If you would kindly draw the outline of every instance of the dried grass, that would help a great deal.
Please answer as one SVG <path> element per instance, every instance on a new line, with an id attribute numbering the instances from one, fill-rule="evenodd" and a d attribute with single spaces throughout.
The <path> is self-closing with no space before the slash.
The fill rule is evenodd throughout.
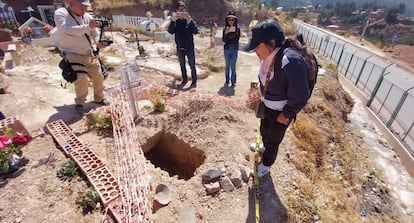
<path id="1" fill-rule="evenodd" d="M 302 154 L 298 156 L 294 156 L 293 161 L 296 167 L 309 177 L 312 175 L 312 171 L 314 171 L 314 168 L 317 168 L 323 165 L 322 160 L 323 157 L 321 153 L 326 144 L 326 140 L 322 137 L 323 133 L 316 123 L 307 116 L 299 114 L 295 122 L 292 127 L 293 132 L 295 136 L 294 144 L 295 144 Z M 313 165 L 308 165 L 311 163 Z"/>
<path id="2" fill-rule="evenodd" d="M 101 9 L 118 8 L 126 7 L 131 6 L 146 5 L 158 8 L 163 8 L 171 5 L 172 3 L 171 1 L 167 0 L 101 0 L 95 2 L 95 8 Z"/>

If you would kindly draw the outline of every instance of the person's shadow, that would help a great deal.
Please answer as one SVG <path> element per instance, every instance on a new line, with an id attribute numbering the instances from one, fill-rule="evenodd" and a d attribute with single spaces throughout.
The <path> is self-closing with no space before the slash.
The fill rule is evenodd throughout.
<path id="1" fill-rule="evenodd" d="M 220 95 L 227 96 L 233 96 L 235 95 L 235 91 L 234 87 L 222 86 L 224 87 L 221 87 L 217 93 Z"/>
<path id="2" fill-rule="evenodd" d="M 288 219 L 286 207 L 282 204 L 275 190 L 275 187 L 273 183 L 272 177 L 268 174 L 259 179 L 259 213 L 260 213 L 259 217 L 261 223 L 287 223 Z M 249 190 L 249 213 L 246 220 L 246 223 L 256 223 L 255 206 L 255 199 L 254 194 L 256 188 L 252 187 Z"/>
<path id="3" fill-rule="evenodd" d="M 65 124 L 69 125 L 81 120 L 85 115 L 88 112 L 93 109 L 95 109 L 101 105 L 97 105 L 99 104 L 89 102 L 84 105 L 84 112 L 82 113 L 78 113 L 75 109 L 75 104 L 69 105 L 57 106 L 53 107 L 58 111 L 56 113 L 50 116 L 46 122 L 47 123 L 53 122 L 61 119 Z"/>

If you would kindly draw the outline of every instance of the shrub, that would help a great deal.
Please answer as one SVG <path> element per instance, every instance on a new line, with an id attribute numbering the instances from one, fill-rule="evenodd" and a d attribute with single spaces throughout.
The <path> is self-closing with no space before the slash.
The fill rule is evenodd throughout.
<path id="1" fill-rule="evenodd" d="M 85 116 L 84 122 L 84 126 L 88 128 L 88 129 L 92 129 L 96 131 L 109 130 L 113 129 L 112 128 L 112 123 L 111 110 L 110 106 L 104 106 L 100 107 L 95 110 L 90 111 L 87 116 Z"/>
<path id="2" fill-rule="evenodd" d="M 74 176 L 78 175 L 78 168 L 76 164 L 73 160 L 69 159 L 64 163 L 62 164 L 61 169 L 58 170 L 57 175 L 58 178 L 63 181 L 67 181 L 65 180 L 71 181 Z"/>
<path id="3" fill-rule="evenodd" d="M 84 214 L 91 212 L 96 209 L 100 209 L 101 206 L 100 201 L 101 201 L 99 195 L 95 190 L 91 189 L 87 189 L 82 195 L 76 202 L 82 209 L 83 213 L 86 213 Z"/>

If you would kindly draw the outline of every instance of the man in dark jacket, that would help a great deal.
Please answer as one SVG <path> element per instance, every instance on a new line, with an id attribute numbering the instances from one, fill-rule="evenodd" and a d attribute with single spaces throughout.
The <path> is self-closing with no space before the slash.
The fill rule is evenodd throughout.
<path id="1" fill-rule="evenodd" d="M 177 87 L 182 88 L 188 83 L 187 71 L 185 63 L 185 56 L 187 56 L 188 62 L 191 69 L 191 76 L 192 80 L 191 87 L 196 88 L 197 78 L 195 63 L 195 59 L 194 42 L 193 35 L 198 34 L 198 30 L 195 24 L 190 15 L 186 11 L 186 7 L 183 1 L 179 1 L 177 8 L 177 12 L 173 13 L 172 20 L 168 28 L 168 32 L 171 34 L 175 34 L 175 40 L 177 48 L 177 54 L 181 68 L 182 80 L 181 84 Z"/>

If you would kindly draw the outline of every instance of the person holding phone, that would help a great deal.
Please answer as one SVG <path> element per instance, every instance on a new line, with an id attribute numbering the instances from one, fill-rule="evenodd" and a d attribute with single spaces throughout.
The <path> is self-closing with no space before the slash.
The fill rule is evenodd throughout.
<path id="1" fill-rule="evenodd" d="M 240 29 L 238 26 L 238 21 L 235 12 L 230 11 L 225 19 L 225 27 L 223 30 L 222 40 L 224 43 L 224 47 L 225 69 L 225 82 L 224 86 L 227 88 L 231 80 L 231 87 L 235 87 L 237 81 L 236 70 L 236 64 L 238 56 L 239 43 L 240 35 Z M 231 76 L 229 75 L 231 70 Z"/>
<path id="2" fill-rule="evenodd" d="M 188 62 L 191 70 L 191 74 L 192 82 L 190 87 L 195 89 L 197 81 L 197 76 L 195 62 L 194 40 L 193 35 L 198 34 L 198 30 L 194 22 L 189 14 L 186 10 L 186 6 L 184 2 L 180 1 L 177 6 L 177 9 L 175 13 L 173 13 L 172 20 L 168 28 L 168 32 L 171 34 L 175 34 L 175 41 L 177 49 L 177 54 L 181 69 L 182 81 L 178 88 L 183 88 L 187 84 L 188 80 L 185 57 L 187 56 Z"/>

